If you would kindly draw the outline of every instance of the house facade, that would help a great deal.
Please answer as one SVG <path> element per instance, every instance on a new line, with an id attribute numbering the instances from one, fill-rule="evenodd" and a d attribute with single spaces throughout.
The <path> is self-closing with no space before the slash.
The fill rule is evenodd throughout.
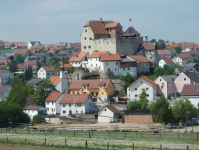
<path id="1" fill-rule="evenodd" d="M 71 57 L 69 61 L 69 63 L 75 67 L 80 67 L 82 64 L 82 67 L 87 67 L 88 62 L 88 58 L 89 54 L 88 52 L 80 52 L 78 55 L 74 56 Z"/>
<path id="2" fill-rule="evenodd" d="M 182 66 L 184 67 L 187 63 L 188 61 L 193 62 L 193 57 L 191 55 L 183 53 L 178 53 L 180 54 L 176 54 L 173 58 L 172 56 L 172 61 L 175 63 L 177 63 Z"/>
<path id="3" fill-rule="evenodd" d="M 80 114 L 78 113 L 83 114 L 93 112 L 93 101 L 90 95 L 88 94 L 64 94 L 64 95 L 59 103 L 60 105 L 61 112 L 60 115 L 62 116 L 66 116 L 74 114 Z"/>
<path id="4" fill-rule="evenodd" d="M 9 85 L 0 85 L 0 101 L 1 101 L 6 98 L 7 98 L 10 92 L 11 88 L 11 86 Z"/>
<path id="5" fill-rule="evenodd" d="M 142 89 L 145 89 L 147 94 L 147 100 L 149 100 L 149 102 L 154 101 L 157 97 L 157 85 L 156 83 L 145 76 L 142 76 L 136 80 L 127 87 L 127 98 L 131 100 L 129 101 L 138 100 L 139 100 L 139 96 L 142 92 Z"/>
<path id="6" fill-rule="evenodd" d="M 108 102 L 110 98 L 114 95 L 114 86 L 111 80 L 109 79 L 105 79 L 101 80 L 73 80 L 71 84 L 69 90 L 70 88 L 70 94 L 90 94 L 94 102 Z"/>
<path id="7" fill-rule="evenodd" d="M 56 73 L 55 68 L 52 66 L 43 66 L 38 70 L 37 74 L 37 78 L 43 79 L 47 79 L 50 78 L 50 77 L 55 75 Z"/>
<path id="8" fill-rule="evenodd" d="M 29 70 L 27 69 L 32 67 L 31 66 L 26 64 L 24 65 L 17 65 L 17 73 L 21 74 L 25 73 L 26 70 Z"/>
<path id="9" fill-rule="evenodd" d="M 164 58 L 171 58 L 171 54 L 170 50 L 166 49 L 162 50 L 159 50 L 157 51 L 159 56 L 159 59 Z"/>
<path id="10" fill-rule="evenodd" d="M 41 106 L 26 106 L 23 110 L 23 112 L 29 115 L 30 116 L 30 120 L 33 121 L 33 118 L 34 116 L 39 114 L 40 115 L 46 115 L 47 113 L 47 109 Z"/>
<path id="11" fill-rule="evenodd" d="M 33 46 L 40 46 L 41 45 L 40 41 L 30 41 L 28 44 L 28 49 L 29 49 Z"/>
<path id="12" fill-rule="evenodd" d="M 163 68 L 164 66 L 165 65 L 166 65 L 170 67 L 174 66 L 173 65 L 173 61 L 169 58 L 161 58 L 159 62 L 159 67 Z"/>
<path id="13" fill-rule="evenodd" d="M 10 80 L 13 76 L 14 75 L 9 72 L 10 71 L 4 70 L 0 70 L 0 84 L 1 84 L 5 85 L 8 81 L 10 77 Z"/>
<path id="14" fill-rule="evenodd" d="M 121 76 L 122 75 L 126 75 L 126 73 L 129 73 L 133 76 L 137 76 L 137 62 L 135 61 L 133 61 L 129 59 L 123 58 L 125 59 L 121 59 L 121 61 L 119 63 L 119 69 L 118 67 L 119 71 L 119 75 Z"/>

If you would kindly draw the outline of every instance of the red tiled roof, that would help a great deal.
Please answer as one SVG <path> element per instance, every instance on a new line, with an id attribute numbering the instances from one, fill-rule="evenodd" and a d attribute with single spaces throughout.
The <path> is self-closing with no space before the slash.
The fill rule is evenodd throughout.
<path id="1" fill-rule="evenodd" d="M 71 64 L 64 64 L 64 68 L 73 68 L 73 65 Z"/>
<path id="2" fill-rule="evenodd" d="M 15 46 L 23 47 L 27 47 L 28 46 L 26 42 L 15 42 L 12 44 L 15 44 Z"/>
<path id="3" fill-rule="evenodd" d="M 75 48 L 81 48 L 81 43 L 74 43 L 72 47 Z"/>
<path id="4" fill-rule="evenodd" d="M 87 99 L 89 96 L 89 94 L 78 94 L 80 95 L 76 94 L 64 94 L 64 95 L 59 103 L 61 104 L 62 102 L 62 104 L 67 103 L 85 103 Z"/>
<path id="5" fill-rule="evenodd" d="M 98 52 L 94 52 L 87 58 L 98 58 L 102 55 L 100 54 L 106 54 L 110 51 L 102 51 Z"/>
<path id="6" fill-rule="evenodd" d="M 171 52 L 169 50 L 165 49 L 166 50 L 158 50 L 158 54 L 161 55 L 171 55 Z"/>
<path id="7" fill-rule="evenodd" d="M 143 56 L 141 55 L 129 55 L 126 57 L 128 57 L 133 60 L 137 62 L 138 63 L 139 63 L 152 62 Z"/>
<path id="8" fill-rule="evenodd" d="M 176 55 L 179 56 L 181 58 L 193 58 L 191 55 L 183 53 L 180 53 Z"/>
<path id="9" fill-rule="evenodd" d="M 69 89 L 82 89 L 83 84 L 89 85 L 88 86 L 88 88 L 97 88 L 98 90 L 99 86 L 99 83 L 104 82 L 105 82 L 104 88 L 107 88 L 109 83 L 112 81 L 109 79 L 102 79 L 104 80 L 99 81 L 101 80 L 73 80 L 71 84 Z"/>
<path id="10" fill-rule="evenodd" d="M 17 65 L 18 69 L 24 69 L 29 65 L 25 64 L 23 65 Z"/>
<path id="11" fill-rule="evenodd" d="M 154 85 L 158 85 L 156 83 L 147 77 L 145 76 L 141 76 L 141 78 L 142 78 Z"/>
<path id="12" fill-rule="evenodd" d="M 44 100 L 47 101 L 57 101 L 57 100 L 62 94 L 62 92 L 51 92 L 49 96 Z"/>
<path id="13" fill-rule="evenodd" d="M 142 43 L 143 48 L 146 50 L 153 50 L 157 49 L 157 44 L 155 43 Z"/>
<path id="14" fill-rule="evenodd" d="M 77 55 L 79 56 L 72 56 L 69 61 L 70 62 L 77 62 L 82 61 L 82 59 L 89 53 L 87 52 L 81 52 Z"/>
<path id="15" fill-rule="evenodd" d="M 43 107 L 41 106 L 26 106 L 26 107 L 22 109 L 27 110 L 37 110 Z"/>
<path id="16" fill-rule="evenodd" d="M 199 84 L 185 84 L 182 90 L 181 95 L 184 96 L 199 96 Z"/>
<path id="17" fill-rule="evenodd" d="M 3 45 L 0 41 L 0 47 L 4 46 Z"/>
<path id="18" fill-rule="evenodd" d="M 51 76 L 49 79 L 53 85 L 57 86 L 60 82 L 61 81 L 60 76 Z"/>
<path id="19" fill-rule="evenodd" d="M 26 61 L 25 60 L 24 65 L 28 64 L 26 65 L 36 65 L 37 61 Z"/>
<path id="20" fill-rule="evenodd" d="M 115 114 L 121 113 L 120 112 L 120 111 L 112 105 L 107 105 L 103 107 L 98 113 L 98 115 L 100 111 L 104 109 L 103 108 L 107 107 L 107 108 Z"/>
<path id="21" fill-rule="evenodd" d="M 80 52 L 73 52 L 72 55 L 73 56 L 79 55 Z"/>
<path id="22" fill-rule="evenodd" d="M 32 67 L 32 70 L 38 70 L 38 67 Z"/>
<path id="23" fill-rule="evenodd" d="M 169 58 L 161 58 L 168 64 L 169 64 L 174 62 Z"/>
<path id="24" fill-rule="evenodd" d="M 170 44 L 169 48 L 175 48 L 181 45 L 177 44 L 179 43 L 175 43 L 171 45 Z"/>
<path id="25" fill-rule="evenodd" d="M 31 52 L 27 49 L 18 49 L 20 50 L 15 50 L 11 53 L 22 54 L 29 54 Z"/>
<path id="26" fill-rule="evenodd" d="M 5 78 L 2 76 L 0 76 L 0 78 Z"/>
<path id="27" fill-rule="evenodd" d="M 42 68 L 46 71 L 55 71 L 55 68 L 52 66 L 42 66 Z"/>
<path id="28" fill-rule="evenodd" d="M 118 54 L 101 54 L 100 59 L 100 61 L 121 61 L 120 55 Z"/>
<path id="29" fill-rule="evenodd" d="M 31 45 L 30 50 L 33 50 L 38 49 L 36 50 L 44 49 L 44 46 L 43 45 L 40 45 L 36 46 L 32 46 Z"/>
<path id="30" fill-rule="evenodd" d="M 114 23 L 109 23 L 105 25 L 105 28 L 115 28 L 118 24 L 120 22 L 116 22 Z"/>

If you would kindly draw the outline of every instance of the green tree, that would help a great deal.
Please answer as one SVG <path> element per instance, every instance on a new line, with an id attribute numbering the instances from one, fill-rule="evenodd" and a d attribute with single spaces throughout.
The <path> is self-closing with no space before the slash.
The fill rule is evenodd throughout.
<path id="1" fill-rule="evenodd" d="M 51 82 L 49 79 L 45 79 L 41 84 L 39 84 L 38 88 L 37 86 L 34 96 L 35 94 L 34 100 L 35 98 L 35 103 L 40 106 L 45 106 L 45 100 L 49 95 L 52 91 L 53 92 L 57 91 L 55 88 L 55 87 Z"/>
<path id="2" fill-rule="evenodd" d="M 39 69 L 41 66 L 41 65 L 38 58 L 37 59 L 36 65 Z"/>
<path id="3" fill-rule="evenodd" d="M 151 39 L 153 40 L 149 41 L 149 43 L 156 43 L 156 39 Z"/>
<path id="4" fill-rule="evenodd" d="M 194 57 L 193 60 L 194 63 L 198 63 L 197 57 Z"/>
<path id="5" fill-rule="evenodd" d="M 62 64 L 69 64 L 69 58 L 67 57 L 63 57 L 62 60 Z"/>
<path id="6" fill-rule="evenodd" d="M 12 72 L 16 72 L 17 70 L 17 62 L 16 64 L 15 59 L 14 61 L 13 59 L 9 65 L 9 71 Z"/>
<path id="7" fill-rule="evenodd" d="M 192 60 L 188 60 L 187 63 L 187 64 L 192 63 L 193 63 Z"/>
<path id="8" fill-rule="evenodd" d="M 169 123 L 172 119 L 172 115 L 171 111 L 172 111 L 170 107 L 169 106 L 169 102 L 165 99 L 167 98 L 161 97 L 160 99 L 156 100 L 156 101 L 152 107 L 152 108 L 150 112 L 150 113 L 152 116 L 153 122 L 157 122 L 161 123 L 162 122 Z"/>
<path id="9" fill-rule="evenodd" d="M 157 43 L 158 50 L 159 49 L 165 49 L 166 47 L 164 40 L 160 39 L 159 39 Z"/>
<path id="10" fill-rule="evenodd" d="M 175 48 L 175 50 L 177 53 L 181 53 L 182 49 L 182 48 L 178 46 L 178 47 Z"/>
<path id="11" fill-rule="evenodd" d="M 18 64 L 24 63 L 24 61 L 26 57 L 27 56 L 23 56 L 20 54 L 16 54 L 14 58 L 15 62 Z"/>
<path id="12" fill-rule="evenodd" d="M 126 107 L 127 110 L 140 110 L 141 108 L 141 106 L 140 101 L 134 100 L 135 101 L 131 101 Z"/>
<path id="13" fill-rule="evenodd" d="M 33 116 L 33 123 L 44 123 L 45 121 L 45 117 L 41 115 L 37 114 L 38 115 Z"/>
<path id="14" fill-rule="evenodd" d="M 32 77 L 32 67 L 30 67 L 28 68 L 29 80 L 32 79 L 33 75 Z"/>
<path id="15" fill-rule="evenodd" d="M 141 107 L 141 109 L 146 109 L 148 105 L 148 103 L 146 91 L 145 89 L 142 89 L 142 92 L 139 96 L 139 100 Z"/>
<path id="16" fill-rule="evenodd" d="M 70 73 L 73 73 L 75 70 L 75 68 L 72 68 L 70 71 Z"/>
<path id="17" fill-rule="evenodd" d="M 187 98 L 182 98 L 184 99 L 176 100 L 173 106 L 172 113 L 176 121 L 182 120 L 183 121 L 190 120 L 192 118 L 197 116 L 197 112 L 196 109 L 192 103 L 191 104 Z"/>
<path id="18" fill-rule="evenodd" d="M 59 65 L 56 69 L 56 76 L 60 76 L 60 67 Z"/>
<path id="19" fill-rule="evenodd" d="M 179 71 L 179 73 L 183 72 L 184 67 L 178 64 L 179 63 L 174 63 L 174 68 L 178 70 L 176 71 Z"/>

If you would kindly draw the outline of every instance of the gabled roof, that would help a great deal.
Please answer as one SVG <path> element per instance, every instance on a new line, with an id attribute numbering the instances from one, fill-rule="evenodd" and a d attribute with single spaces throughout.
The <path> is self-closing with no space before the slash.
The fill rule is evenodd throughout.
<path id="1" fill-rule="evenodd" d="M 60 79 L 60 76 L 51 76 L 49 79 L 53 85 L 57 86 L 60 82 L 62 79 Z"/>
<path id="2" fill-rule="evenodd" d="M 59 103 L 61 104 L 62 102 L 62 104 L 69 103 L 85 103 L 87 99 L 89 96 L 89 94 L 78 94 L 80 95 L 76 94 L 64 94 L 64 95 Z"/>
<path id="3" fill-rule="evenodd" d="M 25 65 L 17 65 L 18 69 L 24 69 L 28 66 L 30 65 L 26 64 L 23 64 Z"/>
<path id="4" fill-rule="evenodd" d="M 172 44 L 168 47 L 171 48 L 175 48 L 181 46 L 177 43 L 173 43 L 175 44 Z"/>
<path id="5" fill-rule="evenodd" d="M 33 79 L 29 80 L 26 84 L 33 85 L 37 85 L 37 84 L 42 82 L 44 80 L 42 79 Z"/>
<path id="6" fill-rule="evenodd" d="M 82 61 L 84 57 L 87 57 L 85 56 L 89 53 L 87 52 L 80 52 L 78 55 L 74 56 L 71 57 L 69 61 L 70 62 L 78 62 Z"/>
<path id="7" fill-rule="evenodd" d="M 169 58 L 162 58 L 162 60 L 163 60 L 168 64 L 170 64 L 174 62 Z"/>
<path id="8" fill-rule="evenodd" d="M 177 54 L 177 53 L 174 48 L 168 48 L 168 49 L 171 53 L 172 54 Z"/>
<path id="9" fill-rule="evenodd" d="M 196 73 L 192 72 L 183 72 L 187 77 L 196 83 L 199 83 L 199 78 Z"/>
<path id="10" fill-rule="evenodd" d="M 199 84 L 185 84 L 181 92 L 181 96 L 199 96 Z"/>
<path id="11" fill-rule="evenodd" d="M 37 61 L 26 61 L 25 60 L 24 65 L 36 65 Z"/>
<path id="12" fill-rule="evenodd" d="M 167 82 L 170 83 L 170 82 L 174 82 L 177 78 L 177 76 L 175 75 L 167 75 L 163 76 L 159 76 Z"/>
<path id="13" fill-rule="evenodd" d="M 4 72 L 6 70 L 0 70 L 0 73 Z"/>
<path id="14" fill-rule="evenodd" d="M 94 52 L 87 58 L 98 58 L 102 55 L 100 54 L 106 54 L 110 52 L 108 51 L 101 51 L 99 52 Z"/>
<path id="15" fill-rule="evenodd" d="M 26 106 L 26 107 L 22 109 L 27 110 L 37 110 L 43 107 L 41 106 Z"/>
<path id="16" fill-rule="evenodd" d="M 23 54 L 21 55 L 28 54 L 31 52 L 27 49 L 18 49 L 20 50 L 15 50 L 11 53 L 19 54 Z"/>
<path id="17" fill-rule="evenodd" d="M 133 28 L 133 26 L 129 27 L 123 34 L 123 36 L 134 36 L 136 35 L 140 36 L 140 33 L 136 30 Z"/>
<path id="18" fill-rule="evenodd" d="M 192 72 L 197 73 L 198 71 L 193 67 L 195 66 L 186 66 L 183 68 L 183 72 Z"/>
<path id="19" fill-rule="evenodd" d="M 138 63 L 152 62 L 149 60 L 145 57 L 141 55 L 128 55 L 129 58 L 137 62 Z"/>
<path id="20" fill-rule="evenodd" d="M 100 59 L 100 61 L 103 61 L 101 62 L 106 61 L 121 61 L 120 55 L 118 54 L 101 54 Z"/>
<path id="21" fill-rule="evenodd" d="M 114 23 L 110 23 L 105 25 L 105 28 L 115 28 L 119 23 L 120 22 L 116 22 Z"/>
<path id="22" fill-rule="evenodd" d="M 40 45 L 36 46 L 32 46 L 31 45 L 30 50 L 35 50 L 36 49 L 37 50 L 44 49 L 44 46 L 43 45 Z"/>
<path id="23" fill-rule="evenodd" d="M 180 57 L 181 58 L 185 58 L 183 59 L 189 58 L 193 58 L 191 55 L 183 53 L 180 53 L 176 55 Z"/>
<path id="24" fill-rule="evenodd" d="M 57 100 L 62 94 L 62 92 L 51 92 L 49 96 L 44 100 L 47 101 L 55 101 L 53 102 L 57 101 Z"/>
<path id="25" fill-rule="evenodd" d="M 55 71 L 55 68 L 52 66 L 44 66 L 40 67 L 42 68 L 46 71 Z"/>
<path id="26" fill-rule="evenodd" d="M 128 87 L 132 86 L 130 85 L 136 82 L 136 81 L 142 78 L 143 79 L 156 86 L 157 84 L 153 81 L 147 77 L 146 76 L 142 76 L 140 77 L 133 82 L 128 86 Z"/>
<path id="27" fill-rule="evenodd" d="M 158 50 L 158 54 L 161 55 L 171 55 L 171 54 L 170 50 L 165 49 L 163 50 Z"/>
<path id="28" fill-rule="evenodd" d="M 108 84 L 112 81 L 109 79 L 105 79 L 101 80 L 73 80 L 71 84 L 69 89 L 82 89 L 82 86 L 85 84 L 89 86 L 86 88 L 92 88 L 90 89 L 94 88 L 98 88 L 97 89 L 99 88 L 99 84 L 103 82 L 105 83 L 104 86 L 104 88 L 108 88 Z"/>
<path id="29" fill-rule="evenodd" d="M 64 64 L 64 68 L 73 68 L 73 65 L 71 64 Z"/>
<path id="30" fill-rule="evenodd" d="M 107 108 L 115 114 L 121 113 L 120 112 L 120 111 L 112 105 L 107 105 L 105 106 L 97 113 L 100 114 L 98 113 L 106 107 Z"/>
<path id="31" fill-rule="evenodd" d="M 26 97 L 26 105 L 25 103 L 26 106 L 32 104 L 34 104 L 35 100 L 34 99 L 34 95 L 28 95 L 30 96 Z"/>
<path id="32" fill-rule="evenodd" d="M 3 93 L 10 87 L 12 86 L 8 85 L 0 85 L 0 93 Z"/>
<path id="33" fill-rule="evenodd" d="M 81 43 L 74 43 L 72 47 L 75 48 L 81 48 Z"/>
<path id="34" fill-rule="evenodd" d="M 27 43 L 25 42 L 14 42 L 12 43 L 16 45 L 14 46 L 23 47 L 27 47 Z"/>
<path id="35" fill-rule="evenodd" d="M 142 45 L 143 49 L 148 50 L 153 50 L 157 49 L 157 44 L 155 43 L 142 43 Z"/>

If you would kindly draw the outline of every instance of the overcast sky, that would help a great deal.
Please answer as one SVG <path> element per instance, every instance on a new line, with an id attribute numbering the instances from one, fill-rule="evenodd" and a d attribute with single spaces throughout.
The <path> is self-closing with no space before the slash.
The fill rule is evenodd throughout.
<path id="1" fill-rule="evenodd" d="M 132 20 L 130 23 L 137 31 L 141 33 L 141 36 L 148 35 L 150 41 L 153 38 L 158 39 L 162 39 L 177 42 L 192 42 L 199 43 L 199 0 L 0 0 L 0 40 L 7 41 L 23 41 L 27 42 L 35 40 L 39 41 L 43 44 L 51 44 L 57 42 L 80 42 L 80 36 L 83 26 L 90 20 L 98 20 L 102 17 L 102 20 L 111 20 L 120 23 L 123 27 L 124 32 L 129 26 L 129 16 Z"/>

